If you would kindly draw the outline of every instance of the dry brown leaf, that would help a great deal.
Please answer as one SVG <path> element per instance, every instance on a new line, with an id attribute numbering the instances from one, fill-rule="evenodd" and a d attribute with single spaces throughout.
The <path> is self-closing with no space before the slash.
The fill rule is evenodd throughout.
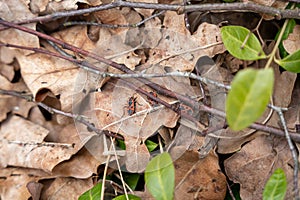
<path id="1" fill-rule="evenodd" d="M 283 9 L 287 6 L 289 2 L 273 0 L 243 0 L 243 2 L 252 2 L 263 5 L 272 7 L 274 8 Z M 268 15 L 266 14 L 264 14 L 262 15 L 265 20 L 271 20 L 275 18 L 274 16 Z"/>
<path id="2" fill-rule="evenodd" d="M 30 181 L 26 186 L 31 195 L 32 199 L 33 200 L 39 200 L 41 195 L 42 187 L 43 189 L 43 184 L 33 181 Z"/>
<path id="3" fill-rule="evenodd" d="M 112 9 L 99 11 L 94 13 L 94 15 L 100 22 L 104 24 L 119 25 L 125 25 L 128 23 L 126 19 L 122 13 L 120 9 L 116 8 L 114 8 Z M 128 29 L 128 28 L 119 28 L 115 29 L 110 29 L 111 32 L 115 34 L 117 34 L 124 31 Z"/>
<path id="4" fill-rule="evenodd" d="M 44 1 L 36 0 L 32 0 L 30 3 L 30 7 L 33 13 L 46 14 L 52 13 L 60 11 L 72 10 L 76 10 L 78 7 L 77 3 L 80 2 L 82 2 L 82 0 L 54 0 L 56 1 L 48 0 L 42 0 Z"/>
<path id="5" fill-rule="evenodd" d="M 205 158 L 199 160 L 199 155 L 197 151 L 188 151 L 179 159 L 174 162 L 175 168 L 175 186 L 176 184 L 175 192 L 175 199 L 201 199 L 205 200 L 224 199 L 226 192 L 227 188 L 226 183 L 226 178 L 220 169 L 218 162 L 218 158 L 212 152 Z"/>
<path id="6" fill-rule="evenodd" d="M 154 10 L 152 9 L 148 9 L 134 8 L 134 10 L 135 10 L 143 16 L 144 16 L 144 18 L 150 17 L 152 14 Z M 158 3 L 158 0 L 132 0 L 132 2 L 136 2 L 139 3 L 137 2 L 148 3 Z"/>
<path id="7" fill-rule="evenodd" d="M 292 99 L 290 104 L 289 107 L 288 111 L 287 111 L 284 113 L 287 125 L 290 130 L 292 130 L 296 129 L 295 131 L 300 131 L 298 130 L 297 130 L 295 126 L 299 124 L 300 124 L 300 80 L 298 79 L 295 84 L 292 95 L 291 94 Z"/>
<path id="8" fill-rule="evenodd" d="M 41 179 L 49 176 L 50 175 L 46 173 L 41 170 L 28 169 L 22 168 L 13 168 L 9 168 L 1 169 L 0 172 L 0 195 L 1 199 L 10 199 L 27 200 L 29 199 L 31 195 L 28 190 L 26 186 L 28 182 L 33 181 L 37 181 Z"/>
<path id="9" fill-rule="evenodd" d="M 35 104 L 27 102 L 25 99 L 19 99 L 21 98 L 5 95 L 0 95 L 0 121 L 2 121 L 7 117 L 7 113 L 12 112 L 16 114 L 18 114 L 24 117 L 27 117 L 29 111 L 34 105 Z M 26 91 L 28 90 L 25 84 L 21 81 L 17 83 L 11 84 L 7 79 L 0 75 L 0 80 L 1 84 L 0 89 L 7 90 L 12 90 L 21 92 Z"/>
<path id="10" fill-rule="evenodd" d="M 85 144 L 87 145 L 88 151 L 86 148 L 82 148 L 78 153 L 69 160 L 63 162 L 59 164 L 52 170 L 52 174 L 57 176 L 68 177 L 72 177 L 81 179 L 85 179 L 90 177 L 94 174 L 97 174 L 97 170 L 98 166 L 104 163 L 107 159 L 104 155 L 100 161 L 99 158 L 91 154 L 90 151 L 92 151 L 90 143 Z M 99 155 L 102 151 L 98 151 Z M 101 145 L 97 144 L 99 145 L 97 146 L 103 146 Z M 102 152 L 103 154 L 103 149 Z"/>
<path id="11" fill-rule="evenodd" d="M 12 0 L 8 1 L 2 0 L 0 2 L 0 15 L 2 19 L 9 21 L 30 19 L 36 16 L 31 13 L 26 4 L 25 1 L 19 0 Z M 0 32 L 0 41 L 3 43 L 7 43 L 24 46 L 31 47 L 39 47 L 39 42 L 38 37 L 15 29 L 8 29 Z M 1 47 L 1 58 L 0 56 L 1 61 L 8 64 L 13 61 L 13 57 L 17 57 L 20 53 L 27 54 L 31 53 L 31 51 L 25 50 L 18 50 L 5 47 Z M 31 29 L 35 29 L 35 23 L 30 23 L 32 24 L 23 25 Z"/>
<path id="12" fill-rule="evenodd" d="M 20 64 L 22 75 L 31 92 L 32 92 L 34 96 L 42 89 L 47 89 L 51 91 L 55 96 L 60 96 L 61 109 L 64 111 L 71 111 L 72 105 L 73 90 L 75 78 L 78 73 L 78 67 L 67 61 L 53 57 L 48 56 L 43 54 L 41 55 L 36 53 L 28 56 L 20 56 L 17 58 Z M 79 47 L 87 50 L 94 49 L 94 45 L 88 38 L 86 34 L 86 28 L 77 26 L 65 30 L 54 35 L 69 43 Z M 62 123 L 64 122 L 64 118 L 59 117 L 58 121 Z"/>
<path id="13" fill-rule="evenodd" d="M 293 162 L 291 156 L 287 143 L 283 138 L 275 138 L 271 136 L 260 136 L 245 145 L 241 150 L 225 161 L 225 169 L 229 179 L 235 182 L 241 184 L 240 194 L 242 199 L 252 200 L 262 199 L 262 192 L 266 182 L 274 171 L 274 170 L 278 168 L 282 168 L 286 175 L 288 184 L 287 188 L 288 188 L 285 199 L 293 199 L 293 191 L 292 193 L 293 183 L 292 179 L 293 175 L 293 170 L 291 166 L 293 166 Z"/>
<path id="14" fill-rule="evenodd" d="M 290 54 L 291 54 L 300 49 L 300 25 L 296 25 L 294 28 L 292 33 L 290 33 L 287 39 L 283 41 L 283 45 L 286 51 Z"/>
<path id="15" fill-rule="evenodd" d="M 66 199 L 78 199 L 79 196 L 86 191 L 90 189 L 94 186 L 92 178 L 84 179 L 64 178 L 56 178 L 54 181 L 44 186 L 45 190 L 44 189 L 41 198 L 42 200 L 47 199 L 57 200 Z"/>
<path id="16" fill-rule="evenodd" d="M 216 55 L 225 51 L 224 45 L 220 44 L 216 44 L 221 42 L 220 30 L 216 25 L 205 23 L 203 23 L 199 26 L 197 31 L 192 35 L 187 31 L 185 27 L 183 15 L 178 15 L 174 12 L 166 12 L 166 14 L 164 22 L 164 26 L 168 27 L 168 29 L 162 29 L 152 28 L 146 29 L 148 35 L 152 37 L 150 41 L 155 36 L 157 45 L 151 45 L 155 48 L 151 48 L 149 54 L 149 59 L 148 64 L 154 65 L 158 64 L 171 67 L 175 70 L 184 71 L 192 71 L 199 57 L 203 56 L 207 56 L 212 57 Z M 155 44 L 154 42 L 151 43 Z"/>
<path id="17" fill-rule="evenodd" d="M 136 137 L 125 136 L 124 141 L 125 141 L 126 149 L 126 156 L 125 160 L 126 168 L 129 172 L 140 173 L 144 171 L 150 159 L 150 154 L 144 142 L 146 142 Z"/>
<path id="18" fill-rule="evenodd" d="M 75 144 L 75 149 L 71 144 L 67 143 L 66 145 L 58 143 L 43 143 L 44 138 L 48 135 L 48 131 L 42 127 L 24 119 L 16 116 L 13 116 L 1 126 L 1 144 L 2 142 L 1 151 L 1 166 L 5 166 L 9 165 L 13 166 L 26 167 L 41 169 L 47 171 L 51 171 L 54 166 L 63 161 L 69 159 L 72 155 L 78 151 Z M 74 138 L 69 138 L 69 142 L 71 140 Z"/>

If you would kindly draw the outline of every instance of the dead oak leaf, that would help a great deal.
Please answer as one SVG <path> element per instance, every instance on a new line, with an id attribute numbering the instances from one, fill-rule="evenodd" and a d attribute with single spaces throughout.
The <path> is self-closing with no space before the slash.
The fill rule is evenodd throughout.
<path id="1" fill-rule="evenodd" d="M 174 162 L 176 176 L 175 179 L 175 183 L 176 187 L 175 192 L 175 199 L 200 199 L 207 200 L 220 199 L 224 199 L 227 190 L 226 183 L 226 178 L 220 169 L 218 162 L 218 158 L 212 153 L 203 159 L 199 160 L 199 156 L 198 152 L 192 151 L 187 151 L 183 156 Z"/>
<path id="2" fill-rule="evenodd" d="M 14 166 L 34 168 L 41 169 L 45 171 L 51 171 L 54 166 L 61 162 L 70 158 L 76 151 L 71 144 L 65 145 L 43 142 L 49 131 L 42 127 L 31 122 L 16 116 L 13 116 L 1 126 L 1 152 L 1 166 L 5 166 L 9 165 Z"/>

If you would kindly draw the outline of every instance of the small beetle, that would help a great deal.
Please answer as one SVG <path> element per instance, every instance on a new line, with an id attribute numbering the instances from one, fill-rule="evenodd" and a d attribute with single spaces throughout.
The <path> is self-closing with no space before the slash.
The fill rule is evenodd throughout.
<path id="1" fill-rule="evenodd" d="M 151 106 L 154 106 L 158 104 L 159 103 L 155 101 L 148 97 L 147 98 L 147 99 Z M 158 96 L 156 92 L 154 92 L 150 91 L 149 94 L 155 97 L 156 99 L 157 97 Z"/>
<path id="2" fill-rule="evenodd" d="M 129 116 L 133 115 L 136 111 L 136 98 L 138 97 L 133 97 L 133 96 L 129 98 L 128 103 L 128 107 L 127 105 L 128 110 L 128 112 L 127 110 Z"/>

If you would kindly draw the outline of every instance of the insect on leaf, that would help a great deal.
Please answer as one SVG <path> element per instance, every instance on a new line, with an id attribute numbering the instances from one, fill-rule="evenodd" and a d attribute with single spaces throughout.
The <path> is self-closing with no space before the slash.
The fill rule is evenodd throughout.
<path id="1" fill-rule="evenodd" d="M 261 45 L 259 41 L 256 36 L 247 29 L 243 27 L 239 26 L 226 26 L 221 28 L 221 32 L 222 40 L 226 49 L 235 57 L 242 60 L 256 60 L 266 58 L 266 56 L 262 49 Z M 245 42 L 246 39 L 246 44 Z"/>
<path id="2" fill-rule="evenodd" d="M 237 74 L 232 82 L 231 87 L 226 102 L 226 118 L 230 128 L 236 131 L 244 129 L 250 125 L 262 115 L 270 99 L 272 93 L 274 81 L 274 74 L 273 69 L 267 69 L 255 70 L 250 68 L 241 71 Z"/>
<path id="3" fill-rule="evenodd" d="M 283 200 L 285 196 L 287 188 L 287 182 L 285 174 L 283 170 L 279 168 L 275 170 L 275 171 L 269 179 L 266 184 L 263 193 L 263 200 Z"/>
<path id="4" fill-rule="evenodd" d="M 288 71 L 296 73 L 300 73 L 300 48 L 299 50 L 281 60 L 275 60 L 277 64 L 278 64 L 282 67 Z"/>
<path id="5" fill-rule="evenodd" d="M 145 171 L 145 180 L 146 186 L 149 191 L 156 200 L 171 200 L 173 199 L 175 183 L 175 171 L 174 167 L 173 162 L 169 154 L 170 153 L 163 153 L 153 158 L 148 164 Z"/>
<path id="6" fill-rule="evenodd" d="M 82 194 L 78 199 L 79 200 L 93 200 L 100 199 L 101 195 L 102 185 L 101 181 L 100 183 L 97 183 L 94 187 L 87 191 Z"/>

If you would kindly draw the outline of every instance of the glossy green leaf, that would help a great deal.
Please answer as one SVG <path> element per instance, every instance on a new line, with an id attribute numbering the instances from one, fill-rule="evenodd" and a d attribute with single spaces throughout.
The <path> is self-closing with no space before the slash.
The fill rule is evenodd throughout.
<path id="1" fill-rule="evenodd" d="M 129 187 L 133 190 L 135 190 L 136 187 L 138 183 L 140 176 L 140 174 L 132 173 L 125 173 L 124 171 L 123 176 L 125 181 Z"/>
<path id="2" fill-rule="evenodd" d="M 100 181 L 99 183 L 97 183 L 94 187 L 87 191 L 82 194 L 78 199 L 79 200 L 93 200 L 100 199 L 101 196 L 102 184 Z"/>
<path id="3" fill-rule="evenodd" d="M 283 200 L 285 196 L 287 188 L 287 181 L 283 170 L 279 168 L 280 169 L 275 170 L 275 171 L 269 179 L 266 184 L 263 193 L 263 200 Z"/>
<path id="4" fill-rule="evenodd" d="M 156 149 L 156 147 L 159 145 L 154 142 L 150 140 L 146 140 L 146 142 L 145 143 L 149 151 L 150 152 L 151 152 Z"/>
<path id="5" fill-rule="evenodd" d="M 171 200 L 173 199 L 175 183 L 175 171 L 173 163 L 169 153 L 163 153 L 153 158 L 148 164 L 145 171 L 145 180 L 146 186 L 148 190 L 156 200 Z"/>
<path id="6" fill-rule="evenodd" d="M 129 200 L 141 200 L 141 198 L 131 194 L 128 194 L 128 196 Z M 126 195 L 121 195 L 119 196 L 112 199 L 114 200 L 127 200 L 126 197 Z"/>
<path id="7" fill-rule="evenodd" d="M 300 48 L 299 50 L 281 60 L 275 60 L 279 65 L 288 71 L 296 73 L 300 73 Z"/>
<path id="8" fill-rule="evenodd" d="M 243 27 L 239 26 L 225 26 L 221 28 L 221 32 L 222 40 L 226 49 L 230 52 L 229 53 L 233 55 L 233 56 L 242 60 L 256 60 L 266 58 L 266 56 L 262 49 L 261 45 L 259 41 L 256 36 L 252 33 L 249 35 L 250 31 L 247 29 Z M 247 43 L 244 43 L 246 39 L 247 36 L 248 38 L 246 42 Z"/>
<path id="9" fill-rule="evenodd" d="M 237 131 L 245 128 L 252 124 L 256 120 L 262 115 L 270 99 L 272 93 L 274 81 L 274 74 L 273 69 L 266 69 L 256 70 L 249 68 L 238 72 L 231 84 L 231 89 L 228 94 L 226 102 L 226 118 L 230 128 Z"/>

